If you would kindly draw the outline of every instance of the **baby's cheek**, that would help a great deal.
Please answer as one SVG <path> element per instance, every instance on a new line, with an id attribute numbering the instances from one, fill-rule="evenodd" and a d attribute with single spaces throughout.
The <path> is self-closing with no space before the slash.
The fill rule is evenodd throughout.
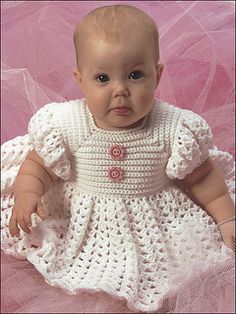
<path id="1" fill-rule="evenodd" d="M 137 98 L 139 98 L 139 102 L 141 106 L 151 106 L 153 102 L 154 98 L 154 94 L 147 91 L 146 92 L 140 93 L 139 97 Z"/>

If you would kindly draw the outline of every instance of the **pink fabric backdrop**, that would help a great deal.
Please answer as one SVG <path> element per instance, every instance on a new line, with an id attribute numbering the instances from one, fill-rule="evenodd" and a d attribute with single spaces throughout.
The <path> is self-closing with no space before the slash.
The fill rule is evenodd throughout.
<path id="1" fill-rule="evenodd" d="M 127 3 L 142 9 L 153 17 L 159 26 L 161 61 L 164 65 L 164 72 L 158 89 L 156 93 L 157 97 L 183 108 L 190 109 L 203 116 L 212 128 L 214 136 L 214 143 L 221 149 L 234 154 L 234 35 L 234 4 L 226 1 L 1 1 L 2 17 L 2 142 L 27 132 L 27 126 L 29 119 L 40 107 L 49 102 L 60 101 L 82 97 L 72 73 L 75 63 L 75 57 L 72 37 L 75 26 L 89 11 L 105 4 Z M 78 297 L 68 296 L 60 290 L 48 286 L 37 272 L 27 261 L 20 261 L 2 254 L 2 313 L 55 312 L 130 312 L 123 301 L 115 300 L 104 294 L 89 295 L 85 293 Z M 233 312 L 233 295 L 225 297 L 222 309 L 215 309 L 213 304 L 206 305 L 202 312 Z M 196 308 L 185 307 L 185 312 L 196 312 Z M 12 293 L 13 286 L 17 289 L 18 293 Z"/>

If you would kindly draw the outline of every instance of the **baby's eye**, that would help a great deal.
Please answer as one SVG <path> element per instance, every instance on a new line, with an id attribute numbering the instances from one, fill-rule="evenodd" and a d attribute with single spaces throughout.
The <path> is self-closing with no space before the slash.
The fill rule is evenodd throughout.
<path id="1" fill-rule="evenodd" d="M 96 76 L 96 80 L 99 82 L 104 83 L 110 80 L 111 79 L 107 76 L 109 75 L 104 74 L 100 74 Z"/>
<path id="2" fill-rule="evenodd" d="M 140 71 L 134 71 L 130 73 L 129 78 L 130 79 L 135 80 L 140 79 L 143 75 L 144 74 Z"/>

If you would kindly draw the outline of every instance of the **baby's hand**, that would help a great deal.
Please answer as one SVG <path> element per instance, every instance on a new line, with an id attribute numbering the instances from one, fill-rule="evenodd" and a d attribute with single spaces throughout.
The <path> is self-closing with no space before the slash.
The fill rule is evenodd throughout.
<path id="1" fill-rule="evenodd" d="M 226 246 L 230 248 L 235 251 L 235 216 L 219 223 L 218 224 L 223 240 Z"/>
<path id="2" fill-rule="evenodd" d="M 20 226 L 22 230 L 28 234 L 30 233 L 30 231 L 29 227 L 31 227 L 31 214 L 34 213 L 38 214 L 39 217 L 43 220 L 47 218 L 47 215 L 44 209 L 41 201 L 41 197 L 39 195 L 32 193 L 23 193 L 22 195 L 18 196 L 17 197 L 13 208 L 11 217 L 9 223 L 9 229 L 11 236 L 19 236 L 19 226 Z"/>

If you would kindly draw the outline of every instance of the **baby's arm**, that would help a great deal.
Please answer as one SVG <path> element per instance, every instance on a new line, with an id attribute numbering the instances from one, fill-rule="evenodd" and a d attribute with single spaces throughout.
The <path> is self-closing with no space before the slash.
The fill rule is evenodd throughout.
<path id="1" fill-rule="evenodd" d="M 21 166 L 17 176 L 14 188 L 14 199 L 15 203 L 12 211 L 12 215 L 9 222 L 9 229 L 12 236 L 19 236 L 19 229 L 18 224 L 26 233 L 30 233 L 31 219 L 31 214 L 35 212 L 38 214 L 41 219 L 45 219 L 47 216 L 44 210 L 41 200 L 41 196 L 45 194 L 49 189 L 52 183 L 60 179 L 55 175 L 44 165 L 43 161 L 37 154 L 34 150 L 27 155 L 26 159 Z"/>
<path id="2" fill-rule="evenodd" d="M 225 237 L 231 227 L 232 230 L 232 234 L 234 232 L 233 227 L 234 222 L 229 220 L 235 215 L 234 205 L 228 192 L 226 184 L 222 176 L 215 166 L 212 160 L 209 157 L 201 166 L 196 169 L 190 174 L 186 176 L 183 180 L 177 180 L 176 182 L 182 189 L 186 191 L 193 200 L 210 214 L 218 225 L 219 224 L 223 239 L 226 243 L 228 241 Z M 227 228 L 222 228 L 225 220 L 231 222 L 231 226 Z M 233 234 L 229 235 L 226 237 L 233 237 Z M 231 244 L 225 243 L 229 246 L 233 248 Z"/>

